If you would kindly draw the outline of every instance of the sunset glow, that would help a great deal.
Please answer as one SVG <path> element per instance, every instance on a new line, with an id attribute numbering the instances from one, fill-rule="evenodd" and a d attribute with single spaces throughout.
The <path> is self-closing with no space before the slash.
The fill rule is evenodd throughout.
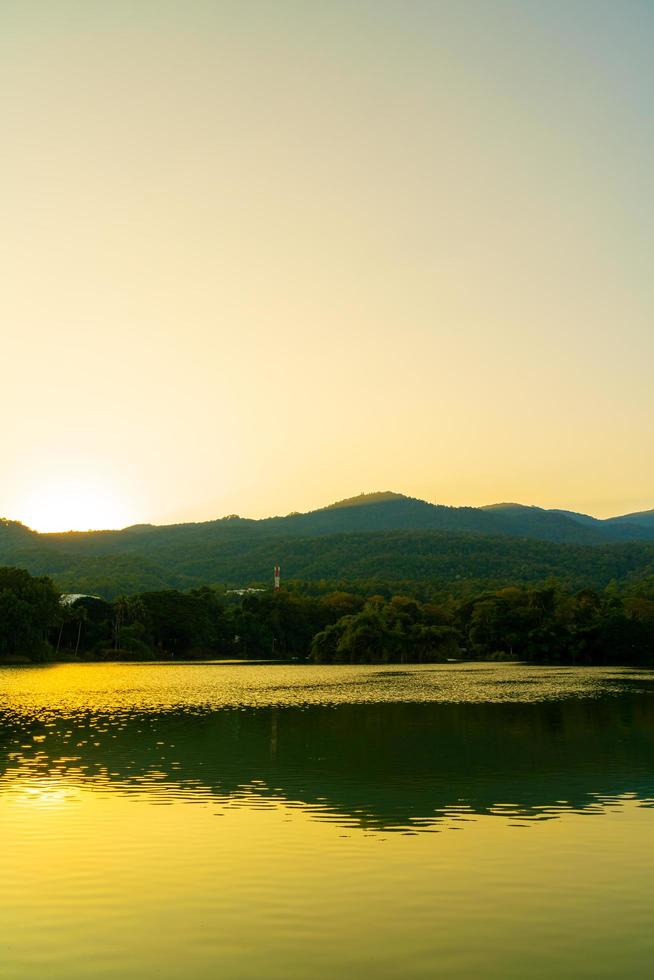
<path id="1" fill-rule="evenodd" d="M 475 506 L 506 500 L 608 516 L 652 507 L 654 463 L 650 445 L 654 346 L 651 230 L 653 222 L 652 4 L 532 2 L 399 3 L 395 0 L 319 3 L 117 2 L 58 2 L 2 5 L 3 175 L 2 406 L 4 418 L 0 515 L 49 528 L 207 520 L 233 513 L 257 517 L 312 509 L 363 491 L 391 489 L 434 502 Z M 90 499 L 87 485 L 62 491 L 49 485 L 41 457 L 49 450 L 65 471 L 84 454 L 92 457 L 81 477 L 118 473 L 138 487 L 143 499 Z"/>
<path id="2" fill-rule="evenodd" d="M 128 523 L 127 510 L 117 493 L 104 483 L 71 479 L 69 480 L 45 481 L 26 497 L 22 519 L 30 528 L 43 532 L 115 528 L 124 526 Z"/>

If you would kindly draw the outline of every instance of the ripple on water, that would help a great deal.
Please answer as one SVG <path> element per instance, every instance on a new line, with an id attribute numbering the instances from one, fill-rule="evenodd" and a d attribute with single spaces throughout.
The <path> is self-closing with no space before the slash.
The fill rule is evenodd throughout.
<path id="1" fill-rule="evenodd" d="M 400 669 L 395 666 L 355 666 L 211 664 L 70 664 L 0 668 L 0 711 L 47 721 L 49 717 L 85 715 L 89 712 L 103 712 L 112 724 L 117 716 L 140 712 L 182 709 L 188 712 L 228 708 L 283 707 L 388 702 L 436 702 L 451 703 L 535 701 L 601 697 L 650 688 L 654 673 L 644 670 L 585 668 L 549 668 L 512 664 L 464 664 L 418 665 Z"/>

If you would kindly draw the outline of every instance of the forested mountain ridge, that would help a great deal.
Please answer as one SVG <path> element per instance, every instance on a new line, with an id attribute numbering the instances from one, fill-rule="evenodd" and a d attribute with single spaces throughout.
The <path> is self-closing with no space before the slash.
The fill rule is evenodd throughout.
<path id="1" fill-rule="evenodd" d="M 650 511 L 604 519 L 600 519 L 578 512 L 560 509 L 546 509 L 514 503 L 500 503 L 480 508 L 483 510 L 512 520 L 515 530 L 508 533 L 517 533 L 518 528 L 522 528 L 525 535 L 540 537 L 547 540 L 569 540 L 569 535 L 574 533 L 571 524 L 593 531 L 596 539 L 605 541 L 628 540 L 653 540 L 654 522 L 654 511 Z"/>
<path id="2" fill-rule="evenodd" d="M 649 510 L 625 515 L 609 519 L 608 523 L 612 525 L 617 524 L 642 527 L 654 528 L 654 510 Z"/>
<path id="3" fill-rule="evenodd" d="M 429 583 L 436 588 L 453 587 L 460 593 L 475 584 L 541 583 L 554 575 L 571 588 L 604 588 L 610 581 L 632 581 L 654 574 L 654 530 L 636 529 L 642 540 L 628 540 L 632 530 L 624 525 L 606 535 L 601 528 L 587 527 L 567 515 L 507 503 L 486 509 L 441 507 L 387 492 L 355 498 L 318 511 L 253 521 L 234 516 L 211 522 L 165 526 L 139 525 L 121 530 L 40 534 L 16 522 L 0 521 L 0 564 L 22 567 L 35 574 L 51 576 L 62 590 L 112 596 L 168 588 L 187 589 L 214 582 L 236 587 L 269 580 L 273 563 L 281 562 L 284 579 L 348 581 Z"/>
<path id="4" fill-rule="evenodd" d="M 149 550 L 198 539 L 227 540 L 245 536 L 310 536 L 373 531 L 440 531 L 521 537 L 564 543 L 597 544 L 618 541 L 654 541 L 654 511 L 603 520 L 569 511 L 552 510 L 512 503 L 495 504 L 484 507 L 453 507 L 436 504 L 388 491 L 345 499 L 315 511 L 260 519 L 249 519 L 234 515 L 206 522 L 165 525 L 139 524 L 119 530 L 38 534 L 18 523 L 5 520 L 0 523 L 0 532 L 5 545 L 10 541 L 25 547 L 44 547 L 89 554 L 100 554 Z"/>

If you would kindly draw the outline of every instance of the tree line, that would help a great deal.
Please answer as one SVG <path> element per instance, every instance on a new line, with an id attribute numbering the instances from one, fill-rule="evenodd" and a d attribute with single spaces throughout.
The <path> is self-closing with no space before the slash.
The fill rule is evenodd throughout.
<path id="1" fill-rule="evenodd" d="M 570 664 L 648 663 L 654 658 L 654 577 L 626 590 L 613 584 L 601 591 L 586 588 L 573 592 L 554 580 L 541 587 L 517 585 L 460 596 L 443 589 L 430 591 L 424 585 L 419 595 L 393 593 L 393 584 L 369 594 L 360 586 L 334 588 L 329 582 L 291 583 L 280 592 L 254 591 L 239 595 L 218 587 L 144 592 L 108 601 L 98 597 L 62 598 L 51 579 L 14 568 L 0 568 L 0 658 L 48 659 L 127 660 L 229 658 L 252 660 L 294 659 L 319 663 L 419 663 L 461 659 L 506 660 Z"/>
<path id="2" fill-rule="evenodd" d="M 35 575 L 49 575 L 63 592 L 91 592 L 111 601 L 121 595 L 176 589 L 184 592 L 211 583 L 229 583 L 233 588 L 269 582 L 274 562 L 281 563 L 285 577 L 301 580 L 345 580 L 346 590 L 363 584 L 368 594 L 383 593 L 386 585 L 407 583 L 413 590 L 426 585 L 462 596 L 483 589 L 494 590 L 519 582 L 540 587 L 552 576 L 573 592 L 588 586 L 601 591 L 613 580 L 626 585 L 654 575 L 654 543 L 645 540 L 616 543 L 564 543 L 526 538 L 428 530 L 350 531 L 346 533 L 282 536 L 274 518 L 275 536 L 266 522 L 247 522 L 235 518 L 204 525 L 184 525 L 168 528 L 138 528 L 115 531 L 39 535 L 17 524 L 0 520 L 0 564 L 23 567 Z M 355 511 L 371 518 L 370 507 L 345 508 L 343 512 Z"/>

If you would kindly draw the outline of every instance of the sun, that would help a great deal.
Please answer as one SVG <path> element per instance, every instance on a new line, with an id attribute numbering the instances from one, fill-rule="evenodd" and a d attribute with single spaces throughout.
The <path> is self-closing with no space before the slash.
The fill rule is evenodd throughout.
<path id="1" fill-rule="evenodd" d="M 25 498 L 21 509 L 23 522 L 33 529 L 42 532 L 119 528 L 129 523 L 125 504 L 114 490 L 102 483 L 87 479 L 60 479 L 45 482 Z"/>

